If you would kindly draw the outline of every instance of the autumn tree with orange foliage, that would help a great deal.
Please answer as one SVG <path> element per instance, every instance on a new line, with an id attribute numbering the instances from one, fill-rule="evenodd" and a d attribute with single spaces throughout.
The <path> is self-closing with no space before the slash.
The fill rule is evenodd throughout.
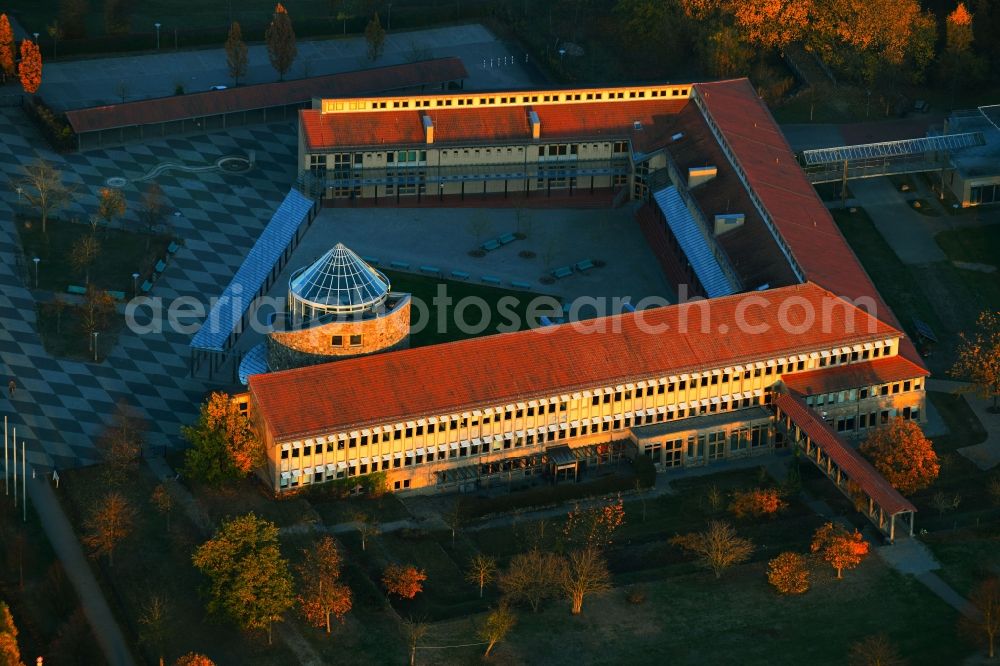
<path id="1" fill-rule="evenodd" d="M 776 488 L 756 488 L 746 491 L 736 491 L 728 509 L 738 518 L 751 517 L 773 516 L 783 509 L 787 507 L 787 503 L 781 498 L 781 494 Z"/>
<path id="2" fill-rule="evenodd" d="M 842 579 L 842 570 L 856 568 L 869 553 L 869 545 L 857 530 L 851 532 L 841 526 L 828 522 L 816 530 L 811 546 L 811 552 L 817 553 L 837 571 L 837 579 Z"/>
<path id="3" fill-rule="evenodd" d="M 311 549 L 303 549 L 303 561 L 299 568 L 302 591 L 298 597 L 303 615 L 310 624 L 319 628 L 325 628 L 327 634 L 331 633 L 331 617 L 342 622 L 344 617 L 352 608 L 352 594 L 350 589 L 340 582 L 341 558 L 334 538 L 327 534 Z"/>
<path id="4" fill-rule="evenodd" d="M 861 452 L 872 461 L 873 465 L 899 492 L 908 495 L 931 485 L 940 472 L 940 465 L 931 441 L 925 437 L 919 425 L 912 421 L 897 417 L 886 427 L 874 430 L 860 447 Z"/>
<path id="5" fill-rule="evenodd" d="M 779 593 L 788 595 L 805 593 L 809 588 L 809 573 L 806 558 L 798 553 L 787 551 L 770 560 L 768 564 L 768 581 Z"/>
<path id="6" fill-rule="evenodd" d="M 92 549 L 94 556 L 107 555 L 109 566 L 113 566 L 113 554 L 118 545 L 131 533 L 134 521 L 135 511 L 124 496 L 117 492 L 109 492 L 103 499 L 99 501 L 92 514 L 85 524 L 87 530 L 82 542 Z"/>
<path id="7" fill-rule="evenodd" d="M 423 583 L 427 578 L 426 572 L 411 565 L 404 565 L 390 564 L 383 572 L 382 581 L 389 593 L 405 599 L 412 599 L 419 593 L 423 591 Z"/>
<path id="8" fill-rule="evenodd" d="M 248 474 L 264 464 L 265 455 L 262 441 L 246 416 L 225 392 L 213 392 L 202 406 L 198 422 L 183 429 L 182 434 L 192 445 L 185 457 L 185 471 L 191 476 L 211 485 L 219 485 L 227 480 Z"/>
<path id="9" fill-rule="evenodd" d="M 123 192 L 117 188 L 104 187 L 99 190 L 98 203 L 98 214 L 109 226 L 116 217 L 124 216 L 127 206 Z"/>
<path id="10" fill-rule="evenodd" d="M 0 68 L 5 79 L 14 75 L 15 68 L 14 53 L 14 38 L 12 29 L 7 14 L 0 14 Z"/>
<path id="11" fill-rule="evenodd" d="M 202 654 L 192 652 L 182 656 L 176 660 L 174 666 L 216 666 L 214 661 Z"/>
<path id="12" fill-rule="evenodd" d="M 959 335 L 958 359 L 950 372 L 953 377 L 970 381 L 973 391 L 983 398 L 992 398 L 993 404 L 991 409 L 995 414 L 998 410 L 998 398 L 1000 398 L 1000 311 L 986 310 L 979 315 L 975 332 L 969 335 L 961 331 Z"/>
<path id="13" fill-rule="evenodd" d="M 40 86 L 42 79 L 42 60 L 40 51 L 36 44 L 29 40 L 22 40 L 20 48 L 21 61 L 18 66 L 19 79 L 25 92 L 29 94 L 34 94 Z"/>
<path id="14" fill-rule="evenodd" d="M 568 542 L 579 547 L 588 547 L 603 548 L 611 544 L 614 533 L 624 524 L 625 514 L 622 499 L 619 495 L 616 500 L 606 504 L 581 509 L 578 505 L 568 514 L 563 533 Z"/>

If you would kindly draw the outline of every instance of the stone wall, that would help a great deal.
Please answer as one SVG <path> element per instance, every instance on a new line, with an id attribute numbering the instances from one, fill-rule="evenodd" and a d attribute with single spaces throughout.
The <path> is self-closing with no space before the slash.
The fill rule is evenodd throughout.
<path id="1" fill-rule="evenodd" d="M 327 362 L 338 359 L 371 354 L 384 351 L 408 347 L 411 297 L 407 294 L 399 297 L 393 308 L 374 317 L 358 320 L 335 321 L 295 331 L 274 331 L 266 337 L 269 367 L 273 370 L 281 370 Z M 351 346 L 350 341 L 352 335 L 361 335 L 361 345 Z M 332 344 L 333 336 L 341 336 L 343 345 L 336 347 Z"/>

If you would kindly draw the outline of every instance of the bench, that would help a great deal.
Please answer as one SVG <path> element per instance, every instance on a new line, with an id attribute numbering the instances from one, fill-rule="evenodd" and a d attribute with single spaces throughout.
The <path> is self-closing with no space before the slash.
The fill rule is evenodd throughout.
<path id="1" fill-rule="evenodd" d="M 480 246 L 482 250 L 488 251 L 492 251 L 497 249 L 500 247 L 500 243 L 496 239 L 490 240 L 484 243 Z"/>
<path id="2" fill-rule="evenodd" d="M 559 279 L 572 275 L 573 269 L 569 266 L 564 266 L 556 269 L 551 272 L 552 277 Z"/>
<path id="3" fill-rule="evenodd" d="M 121 291 L 107 290 L 109 291 L 104 292 L 109 296 L 115 300 L 120 301 L 125 300 L 125 293 Z"/>
<path id="4" fill-rule="evenodd" d="M 390 267 L 402 270 L 408 270 L 410 267 L 410 263 L 398 261 L 394 261 L 390 263 Z"/>
<path id="5" fill-rule="evenodd" d="M 152 286 L 152 284 L 149 280 L 145 280 L 140 287 L 141 292 L 143 293 L 147 293 L 151 290 Z"/>
<path id="6" fill-rule="evenodd" d="M 501 245 L 505 245 L 512 242 L 517 239 L 513 233 L 508 233 L 501 236 L 497 239 Z"/>
<path id="7" fill-rule="evenodd" d="M 579 262 L 575 264 L 576 271 L 583 272 L 590 269 L 595 267 L 591 260 L 587 259 Z"/>
<path id="8" fill-rule="evenodd" d="M 439 275 L 441 272 L 439 268 L 435 266 L 429 265 L 423 265 L 418 268 L 421 272 L 430 274 Z"/>
<path id="9" fill-rule="evenodd" d="M 157 273 L 163 273 L 166 267 L 166 263 L 161 259 L 156 263 L 155 268 L 155 272 Z"/>
<path id="10" fill-rule="evenodd" d="M 499 285 L 503 282 L 498 277 L 487 275 L 481 277 L 481 282 L 492 284 Z"/>
<path id="11" fill-rule="evenodd" d="M 85 295 L 87 292 L 87 288 L 76 285 L 68 285 L 67 288 L 67 292 L 71 294 L 81 295 Z"/>
<path id="12" fill-rule="evenodd" d="M 527 282 L 521 281 L 517 281 L 515 280 L 510 283 L 513 287 L 521 289 L 531 289 L 531 284 Z"/>
<path id="13" fill-rule="evenodd" d="M 168 253 L 173 254 L 174 254 L 178 251 L 180 246 L 175 242 L 171 241 L 167 249 Z"/>
<path id="14" fill-rule="evenodd" d="M 450 277 L 463 280 L 467 280 L 470 278 L 470 274 L 468 272 L 455 270 L 450 272 Z"/>

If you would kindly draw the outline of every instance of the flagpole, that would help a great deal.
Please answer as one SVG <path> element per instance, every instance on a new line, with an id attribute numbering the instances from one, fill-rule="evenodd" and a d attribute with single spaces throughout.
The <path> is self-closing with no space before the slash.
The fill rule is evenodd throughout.
<path id="1" fill-rule="evenodd" d="M 26 468 L 25 444 L 23 440 L 22 441 L 22 500 L 23 522 L 26 522 Z"/>
<path id="2" fill-rule="evenodd" d="M 14 505 L 16 509 L 17 503 L 17 465 L 16 426 L 13 429 L 13 465 L 14 495 Z"/>
<path id="3" fill-rule="evenodd" d="M 5 496 L 9 494 L 9 471 L 8 448 L 8 424 L 7 417 L 5 414 L 4 419 L 4 470 L 5 492 Z"/>

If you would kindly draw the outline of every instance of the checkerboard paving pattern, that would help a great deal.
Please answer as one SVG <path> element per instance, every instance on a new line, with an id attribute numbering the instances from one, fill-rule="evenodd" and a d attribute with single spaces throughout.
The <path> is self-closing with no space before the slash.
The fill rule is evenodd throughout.
<path id="1" fill-rule="evenodd" d="M 40 157 L 55 165 L 76 189 L 73 204 L 58 215 L 86 220 L 96 209 L 97 193 L 109 177 L 118 176 L 131 180 L 124 190 L 129 205 L 125 224 L 134 219 L 147 183 L 133 181 L 163 162 L 200 166 L 214 163 L 220 156 L 256 153 L 255 169 L 244 173 L 166 171 L 156 177 L 174 214 L 168 218 L 183 244 L 149 294 L 163 299 L 164 309 L 175 297 L 191 296 L 205 303 L 224 288 L 295 179 L 297 134 L 293 123 L 274 124 L 198 136 L 167 139 L 111 149 L 68 155 L 54 154 L 19 109 L 0 109 L 0 180 L 18 180 L 22 166 Z M 93 443 L 122 398 L 141 410 L 151 426 L 146 440 L 153 446 L 177 446 L 180 426 L 193 422 L 204 393 L 217 386 L 189 376 L 189 335 L 168 331 L 140 335 L 124 328 L 114 350 L 99 364 L 48 356 L 35 329 L 35 302 L 28 287 L 30 259 L 21 258 L 13 219 L 19 203 L 13 188 L 0 187 L 0 378 L 4 389 L 11 376 L 19 386 L 12 401 L 3 390 L 0 411 L 27 444 L 31 466 L 65 468 L 92 463 L 99 458 Z"/>

